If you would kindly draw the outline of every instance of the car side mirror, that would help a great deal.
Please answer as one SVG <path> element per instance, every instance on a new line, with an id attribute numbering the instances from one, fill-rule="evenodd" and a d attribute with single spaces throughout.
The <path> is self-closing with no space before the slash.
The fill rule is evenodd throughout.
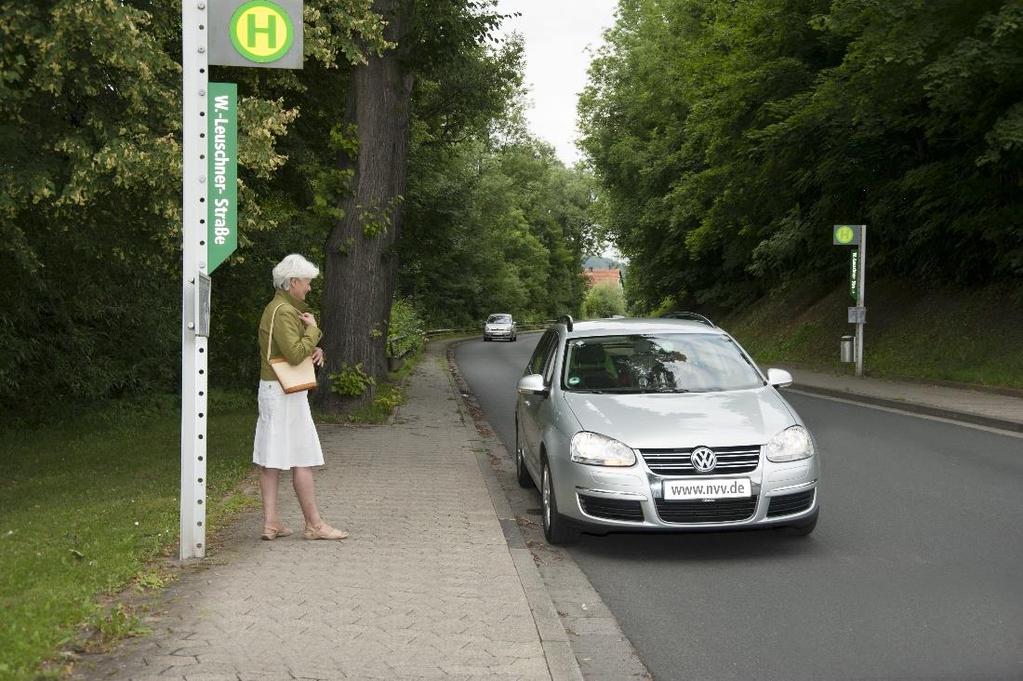
<path id="1" fill-rule="evenodd" d="M 768 369 L 767 378 L 769 383 L 777 388 L 781 388 L 791 386 L 793 382 L 793 378 L 790 372 L 781 369 L 772 368 Z"/>
<path id="2" fill-rule="evenodd" d="M 533 374 L 522 377 L 518 382 L 517 387 L 518 394 L 525 396 L 536 395 L 547 395 L 549 391 L 544 383 L 543 375 L 537 374 Z"/>

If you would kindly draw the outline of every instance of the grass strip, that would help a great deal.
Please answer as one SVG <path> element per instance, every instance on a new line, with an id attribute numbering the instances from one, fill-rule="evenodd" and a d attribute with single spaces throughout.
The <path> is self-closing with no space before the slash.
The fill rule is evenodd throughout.
<path id="1" fill-rule="evenodd" d="M 177 396 L 164 395 L 139 403 L 112 403 L 62 420 L 57 411 L 49 424 L 11 428 L 0 443 L 0 458 L 5 473 L 0 477 L 0 606 L 0 680 L 35 679 L 42 662 L 53 657 L 60 647 L 76 639 L 82 625 L 90 623 L 110 639 L 132 634 L 131 614 L 122 610 L 104 611 L 99 602 L 100 597 L 117 593 L 134 580 L 144 586 L 161 586 L 161 578 L 145 568 L 147 563 L 168 547 L 177 547 L 180 471 L 180 409 Z M 208 426 L 208 528 L 214 532 L 219 520 L 248 502 L 232 492 L 251 467 L 251 451 L 256 412 L 254 395 L 213 395 Z"/>

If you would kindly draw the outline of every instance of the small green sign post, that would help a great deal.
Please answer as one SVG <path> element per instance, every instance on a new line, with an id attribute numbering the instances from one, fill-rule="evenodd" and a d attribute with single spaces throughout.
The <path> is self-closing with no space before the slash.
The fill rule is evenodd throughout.
<path id="1" fill-rule="evenodd" d="M 850 323 L 856 323 L 856 334 L 854 358 L 856 367 L 855 372 L 858 377 L 863 375 L 863 352 L 864 330 L 866 310 L 865 305 L 866 234 L 866 225 L 833 225 L 833 244 L 840 246 L 857 246 L 852 252 L 850 262 L 849 289 L 850 295 L 856 303 L 856 307 L 850 307 L 848 311 Z"/>
<path id="2" fill-rule="evenodd" d="M 208 196 L 207 203 L 208 209 L 207 226 L 208 255 L 207 272 L 211 273 L 237 249 L 237 85 L 233 83 L 222 83 L 210 82 L 208 93 L 209 128 L 208 135 Z"/>

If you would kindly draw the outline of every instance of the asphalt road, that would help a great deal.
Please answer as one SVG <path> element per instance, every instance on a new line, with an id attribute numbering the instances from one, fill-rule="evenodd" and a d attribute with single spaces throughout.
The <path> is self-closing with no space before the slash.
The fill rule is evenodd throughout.
<path id="1" fill-rule="evenodd" d="M 570 551 L 658 681 L 738 679 L 1023 679 L 1023 439 L 789 392 L 787 398 L 815 433 L 822 455 L 821 521 L 809 538 L 784 537 L 773 532 L 586 536 Z M 509 451 L 514 447 L 514 386 L 539 336 L 522 334 L 516 343 L 469 341 L 456 348 L 456 361 L 493 427 Z"/>

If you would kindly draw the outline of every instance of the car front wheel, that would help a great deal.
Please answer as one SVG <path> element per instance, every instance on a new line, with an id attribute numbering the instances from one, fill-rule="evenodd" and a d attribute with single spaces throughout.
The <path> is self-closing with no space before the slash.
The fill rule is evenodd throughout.
<path id="1" fill-rule="evenodd" d="M 579 539 L 579 529 L 557 511 L 557 502 L 548 462 L 545 458 L 542 463 L 542 480 L 541 497 L 543 517 L 543 527 L 546 540 L 553 545 L 568 545 Z"/>

